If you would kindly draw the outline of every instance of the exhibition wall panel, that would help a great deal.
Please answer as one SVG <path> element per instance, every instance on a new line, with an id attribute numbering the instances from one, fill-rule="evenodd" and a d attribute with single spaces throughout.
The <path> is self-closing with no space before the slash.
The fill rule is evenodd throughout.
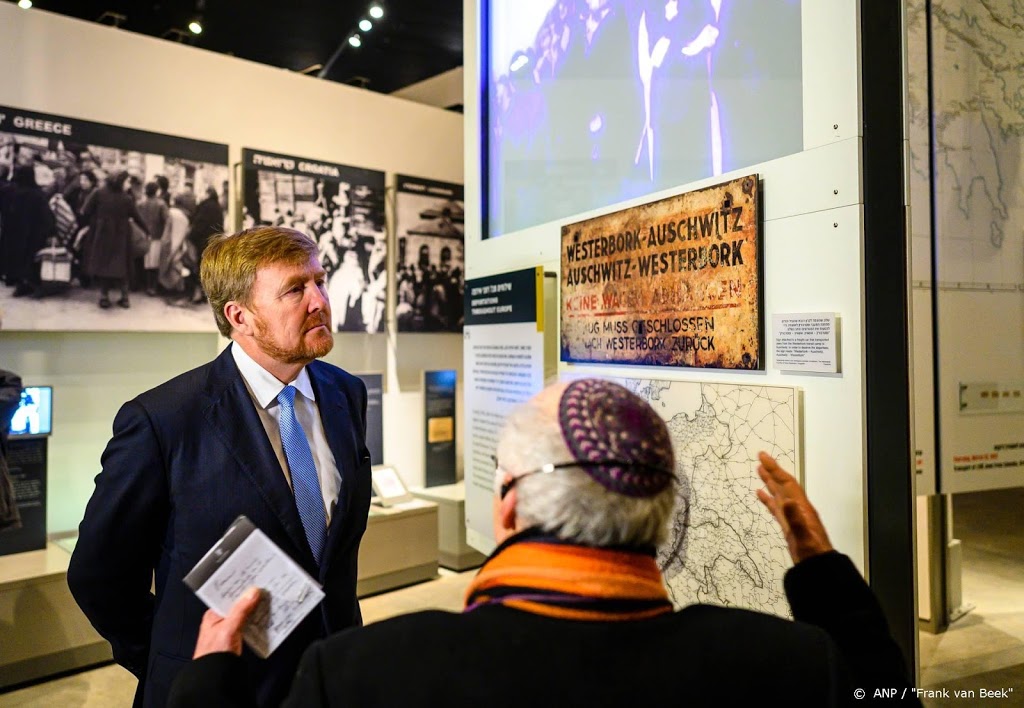
<path id="1" fill-rule="evenodd" d="M 465 12 L 466 218 L 467 278 L 540 265 L 553 272 L 560 268 L 561 226 L 756 172 L 763 183 L 764 255 L 763 303 L 765 319 L 766 366 L 762 373 L 684 368 L 620 367 L 559 364 L 562 374 L 652 378 L 709 383 L 786 386 L 800 388 L 804 415 L 802 470 L 807 489 L 828 527 L 833 542 L 863 568 L 866 564 L 864 307 L 863 302 L 863 228 L 859 62 L 859 4 L 851 0 L 831 3 L 801 2 L 803 147 L 800 152 L 650 194 L 486 240 L 480 232 L 482 194 L 476 178 L 481 166 L 480 141 L 468 128 L 481 125 L 481 54 L 479 2 L 465 0 Z M 836 374 L 791 374 L 775 369 L 771 314 L 798 312 L 835 312 L 840 322 L 840 372 Z M 747 121 L 758 121 L 757 114 L 746 116 Z M 752 11 L 750 3 L 735 3 Z"/>
<path id="2" fill-rule="evenodd" d="M 228 145 L 230 164 L 240 163 L 243 145 L 392 173 L 414 174 L 433 179 L 462 183 L 462 116 L 446 111 L 108 27 L 2 3 L 0 7 L 0 104 Z M 116 409 L 132 396 L 213 358 L 226 342 L 216 334 L 187 334 L 0 332 L 0 364 L 21 374 L 27 384 L 56 384 L 55 432 L 51 442 L 49 532 L 75 529 L 88 499 Z M 384 412 L 417 410 L 415 405 L 391 405 L 390 398 L 422 395 L 397 383 L 419 380 L 422 368 L 461 368 L 461 340 L 453 335 L 411 358 L 390 355 L 387 335 L 336 334 L 335 347 L 327 360 L 352 371 L 387 370 Z M 401 434 L 385 435 L 385 455 L 406 458 Z M 394 422 L 396 428 L 419 430 L 419 418 Z M 407 483 L 417 483 L 414 457 Z M 236 223 L 233 212 L 225 223 Z"/>
<path id="3" fill-rule="evenodd" d="M 915 310 L 915 349 L 925 350 L 920 356 L 934 359 L 934 375 L 920 381 L 914 396 L 917 419 L 928 418 L 928 429 L 919 422 L 918 448 L 923 450 L 922 479 L 917 493 L 961 493 L 1024 485 L 1024 334 L 1024 255 L 1021 144 L 1022 124 L 1019 100 L 1022 75 L 1018 69 L 1021 53 L 1016 13 L 1007 8 L 990 9 L 965 0 L 907 1 L 909 175 L 912 198 L 912 275 L 915 300 L 922 300 L 921 318 Z"/>

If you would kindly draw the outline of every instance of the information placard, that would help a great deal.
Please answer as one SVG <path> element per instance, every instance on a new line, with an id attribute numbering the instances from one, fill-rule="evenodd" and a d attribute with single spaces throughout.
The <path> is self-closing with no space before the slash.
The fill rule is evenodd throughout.
<path id="1" fill-rule="evenodd" d="M 541 267 L 467 280 L 464 340 L 464 368 L 466 379 L 466 420 L 469 427 L 466 446 L 465 471 L 467 543 L 482 552 L 490 553 L 494 546 L 491 515 L 495 469 L 494 460 L 499 432 L 505 419 L 514 407 L 526 401 L 544 386 L 544 273 Z"/>
<path id="2" fill-rule="evenodd" d="M 383 373 L 360 373 L 355 375 L 362 380 L 367 390 L 367 416 L 366 445 L 370 454 L 371 465 L 379 465 L 384 464 L 383 431 Z"/>
<path id="3" fill-rule="evenodd" d="M 0 556 L 46 548 L 47 455 L 47 437 L 39 437 L 11 438 L 8 444 L 8 458 L 9 472 L 21 521 L 21 528 L 10 528 L 0 531 Z"/>
<path id="4" fill-rule="evenodd" d="M 795 313 L 793 314 L 774 314 L 772 318 L 775 350 L 774 355 L 774 367 L 781 370 L 792 371 L 826 373 L 839 373 L 839 364 L 837 344 L 838 338 L 838 317 L 833 313 Z"/>
<path id="5" fill-rule="evenodd" d="M 452 484 L 456 482 L 456 458 L 455 429 L 457 372 L 453 370 L 424 371 L 425 469 L 425 486 L 430 487 L 440 485 Z"/>

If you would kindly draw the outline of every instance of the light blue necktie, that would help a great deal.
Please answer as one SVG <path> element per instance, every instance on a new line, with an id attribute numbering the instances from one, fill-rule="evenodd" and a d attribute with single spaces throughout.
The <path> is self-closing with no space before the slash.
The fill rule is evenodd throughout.
<path id="1" fill-rule="evenodd" d="M 295 415 L 294 404 L 296 388 L 292 386 L 286 386 L 277 397 L 280 408 L 280 430 L 283 447 L 290 472 L 296 505 L 309 545 L 314 557 L 319 565 L 326 538 L 326 518 L 322 494 L 317 473 L 312 454 L 306 435 Z"/>

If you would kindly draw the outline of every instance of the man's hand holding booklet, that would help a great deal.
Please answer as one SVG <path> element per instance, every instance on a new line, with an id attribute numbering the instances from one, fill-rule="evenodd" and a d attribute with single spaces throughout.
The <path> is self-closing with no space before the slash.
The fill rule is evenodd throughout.
<path id="1" fill-rule="evenodd" d="M 318 583 L 244 516 L 240 516 L 183 580 L 208 607 L 226 620 L 203 618 L 204 634 L 208 623 L 223 621 L 233 623 L 239 619 L 231 616 L 232 607 L 251 589 L 259 588 L 258 603 L 243 631 L 245 641 L 252 651 L 263 659 L 269 656 L 306 616 L 320 603 L 324 595 Z M 240 648 L 224 646 L 214 650 L 240 652 Z M 246 597 L 251 604 L 258 600 L 255 594 Z M 207 653 L 197 646 L 196 656 Z M 240 607 L 244 610 L 251 606 L 244 602 Z"/>

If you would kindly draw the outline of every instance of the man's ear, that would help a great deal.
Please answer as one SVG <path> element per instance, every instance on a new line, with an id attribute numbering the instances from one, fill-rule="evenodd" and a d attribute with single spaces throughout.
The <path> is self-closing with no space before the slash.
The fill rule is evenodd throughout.
<path id="1" fill-rule="evenodd" d="M 250 336 L 254 333 L 254 328 L 251 323 L 251 313 L 245 306 L 233 300 L 228 302 L 224 306 L 224 314 L 227 320 L 234 330 L 245 335 Z"/>
<path id="2" fill-rule="evenodd" d="M 513 487 L 499 503 L 499 519 L 502 529 L 512 532 L 516 532 L 517 516 L 516 512 L 517 496 L 517 490 Z"/>

